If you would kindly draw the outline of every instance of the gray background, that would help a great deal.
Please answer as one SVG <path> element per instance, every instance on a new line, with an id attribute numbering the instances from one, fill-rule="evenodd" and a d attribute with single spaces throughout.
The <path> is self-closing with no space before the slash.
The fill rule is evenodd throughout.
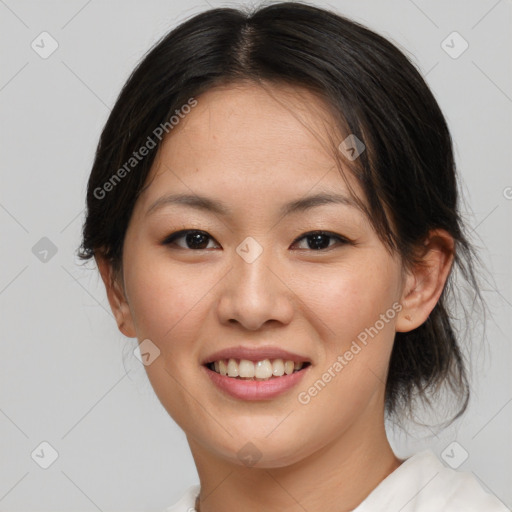
<path id="1" fill-rule="evenodd" d="M 156 399 L 142 366 L 132 354 L 137 341 L 125 339 L 118 331 L 94 265 L 79 267 L 74 253 L 80 242 L 86 183 L 100 131 L 127 76 L 149 47 L 180 21 L 208 7 L 207 2 L 163 1 L 26 1 L 0 0 L 0 36 L 2 48 L 0 71 L 1 147 L 2 186 L 0 190 L 1 253 L 0 286 L 1 327 L 0 390 L 0 510 L 146 510 L 160 510 L 176 501 L 198 477 L 183 434 Z M 466 201 L 464 212 L 490 271 L 483 291 L 493 315 L 487 322 L 487 349 L 476 335 L 474 355 L 478 374 L 472 381 L 473 400 L 466 416 L 444 432 L 420 432 L 408 440 L 398 432 L 389 432 L 398 455 L 407 455 L 428 445 L 443 459 L 473 473 L 508 506 L 512 506 L 512 448 L 511 437 L 512 403 L 510 334 L 512 311 L 511 260 L 512 176 L 510 172 L 512 103 L 511 48 L 511 1 L 339 0 L 315 5 L 329 6 L 387 36 L 413 57 L 437 97 L 452 130 Z M 45 30 L 58 42 L 58 49 L 45 60 L 30 46 L 33 40 L 48 51 L 51 41 L 38 36 Z M 451 57 L 441 43 L 456 30 L 470 46 L 457 59 L 452 56 L 462 48 L 463 41 L 449 38 Z M 52 454 L 41 443 L 46 440 L 59 455 L 47 470 L 39 466 Z M 211 6 L 239 5 L 212 1 Z"/>

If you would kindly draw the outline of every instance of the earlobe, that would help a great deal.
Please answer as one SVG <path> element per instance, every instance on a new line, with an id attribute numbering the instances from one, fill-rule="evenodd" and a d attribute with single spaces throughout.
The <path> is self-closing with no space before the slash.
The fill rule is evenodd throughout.
<path id="1" fill-rule="evenodd" d="M 439 300 L 449 275 L 453 263 L 455 246 L 453 238 L 447 231 L 438 229 L 430 232 L 418 256 L 418 261 L 409 271 L 406 278 L 401 301 L 402 308 L 395 324 L 395 331 L 400 332 L 408 332 L 420 326 L 425 322 Z"/>
<path id="2" fill-rule="evenodd" d="M 101 256 L 95 256 L 96 263 L 105 287 L 108 300 L 112 311 L 116 320 L 119 330 L 126 336 L 132 338 L 136 337 L 135 331 L 132 318 L 131 311 L 121 284 L 115 275 L 111 263 Z"/>

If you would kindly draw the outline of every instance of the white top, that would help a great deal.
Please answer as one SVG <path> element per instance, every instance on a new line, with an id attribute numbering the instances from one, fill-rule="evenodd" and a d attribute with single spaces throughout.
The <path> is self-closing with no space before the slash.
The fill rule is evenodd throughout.
<path id="1" fill-rule="evenodd" d="M 409 458 L 379 484 L 353 512 L 507 512 L 511 511 L 497 498 L 484 490 L 474 476 L 467 472 L 460 472 L 446 467 L 431 450 L 425 450 Z M 188 488 L 180 500 L 174 505 L 168 508 L 163 512 L 195 512 L 195 499 L 201 487 L 197 484 Z"/>

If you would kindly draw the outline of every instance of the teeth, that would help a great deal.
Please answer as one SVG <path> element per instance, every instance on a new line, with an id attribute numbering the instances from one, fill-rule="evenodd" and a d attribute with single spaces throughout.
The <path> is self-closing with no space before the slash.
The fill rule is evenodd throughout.
<path id="1" fill-rule="evenodd" d="M 272 372 L 274 376 L 280 376 L 284 375 L 284 363 L 282 359 L 275 359 L 272 365 L 273 369 L 273 371 Z"/>
<path id="2" fill-rule="evenodd" d="M 267 359 L 266 359 L 262 361 L 258 361 L 255 366 L 255 376 L 256 378 L 267 379 L 271 377 L 273 372 L 273 366 L 271 362 Z"/>
<path id="3" fill-rule="evenodd" d="M 251 361 L 245 360 L 241 360 L 239 364 L 239 373 L 240 377 L 251 378 L 255 376 L 255 372 L 254 363 Z"/>
<path id="4" fill-rule="evenodd" d="M 285 374 L 289 375 L 296 371 L 300 370 L 304 364 L 303 362 L 295 362 L 290 360 L 284 361 L 280 359 L 271 360 L 267 359 L 261 360 L 255 363 L 246 359 L 239 360 L 231 358 L 228 360 L 220 360 L 213 363 L 214 370 L 222 375 L 237 378 L 241 378 L 253 380 L 267 380 L 273 377 L 279 377 Z"/>
<path id="5" fill-rule="evenodd" d="M 227 375 L 230 377 L 235 377 L 239 376 L 239 369 L 237 364 L 235 360 L 233 359 L 229 359 L 227 366 Z"/>

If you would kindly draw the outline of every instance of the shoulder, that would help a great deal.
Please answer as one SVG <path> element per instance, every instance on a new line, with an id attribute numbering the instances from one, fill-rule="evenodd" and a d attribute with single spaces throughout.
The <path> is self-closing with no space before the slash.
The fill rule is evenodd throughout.
<path id="1" fill-rule="evenodd" d="M 486 492 L 472 474 L 465 472 L 461 472 L 445 467 L 431 450 L 426 450 L 416 454 L 403 462 L 398 468 L 379 484 L 361 504 L 352 512 L 369 512 L 385 510 L 391 512 L 430 512 L 434 510 L 442 510 L 446 512 L 509 512 L 508 508 L 496 497 Z"/>
<path id="2" fill-rule="evenodd" d="M 200 484 L 196 484 L 189 487 L 184 493 L 178 502 L 171 506 L 165 509 L 163 512 L 195 512 L 195 501 L 196 497 L 199 493 L 200 489 Z"/>

